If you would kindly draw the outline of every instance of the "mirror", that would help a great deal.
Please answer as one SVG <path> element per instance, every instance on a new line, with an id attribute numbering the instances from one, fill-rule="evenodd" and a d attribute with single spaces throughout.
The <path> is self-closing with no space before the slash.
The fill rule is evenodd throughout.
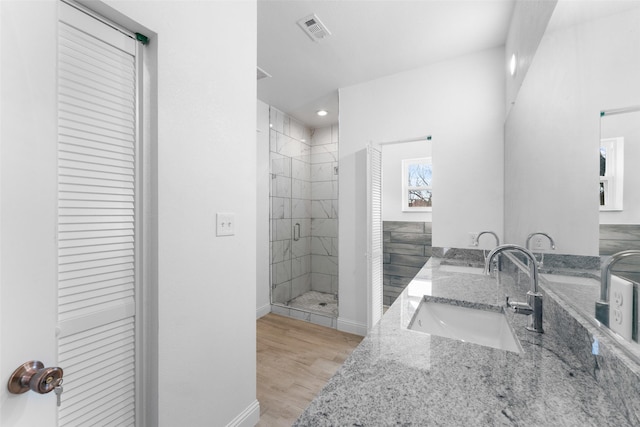
<path id="1" fill-rule="evenodd" d="M 639 148 L 640 114 L 634 106 L 640 106 L 640 2 L 574 2 L 560 0 L 557 5 L 528 69 L 505 123 L 505 239 L 520 244 L 530 232 L 547 231 L 556 241 L 556 254 L 567 256 L 595 257 L 609 254 L 626 249 L 638 248 L 640 233 L 630 230 L 640 225 L 639 215 L 634 214 L 640 176 L 635 175 L 640 158 L 632 159 L 632 152 Z M 568 283 L 563 298 L 586 317 L 593 319 L 595 302 L 599 297 L 599 280 L 593 280 L 591 288 L 581 287 L 580 282 Z M 617 167 L 616 178 L 596 175 L 601 139 L 605 140 L 603 157 L 604 175 Z M 609 229 L 609 238 L 600 237 L 599 228 Z M 598 188 L 604 186 L 601 204 Z M 599 271 L 592 267 L 592 272 L 599 276 Z M 624 143 L 613 142 L 623 137 Z M 640 351 L 634 352 L 640 361 Z M 616 265 L 615 272 L 624 266 Z"/>
<path id="2" fill-rule="evenodd" d="M 623 250 L 640 249 L 640 168 L 636 167 L 640 164 L 640 105 L 615 110 L 601 111 L 600 126 L 600 250 L 600 256 L 608 256 Z M 615 266 L 614 270 L 617 274 L 640 283 L 640 259 L 629 259 L 629 261 Z"/>

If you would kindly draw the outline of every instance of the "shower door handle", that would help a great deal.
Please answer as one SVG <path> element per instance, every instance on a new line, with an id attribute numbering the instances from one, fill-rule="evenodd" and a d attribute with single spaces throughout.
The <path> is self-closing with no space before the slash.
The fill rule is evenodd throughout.
<path id="1" fill-rule="evenodd" d="M 300 223 L 296 223 L 294 226 L 293 233 L 293 239 L 294 241 L 298 241 L 300 238 Z"/>

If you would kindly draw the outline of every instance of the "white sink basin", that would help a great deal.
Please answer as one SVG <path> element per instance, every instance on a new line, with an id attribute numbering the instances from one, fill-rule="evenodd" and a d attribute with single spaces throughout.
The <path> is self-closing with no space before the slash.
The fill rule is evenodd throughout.
<path id="1" fill-rule="evenodd" d="M 457 306 L 451 304 L 431 301 L 423 299 L 415 313 L 409 325 L 409 329 L 435 335 L 519 353 L 522 349 L 519 343 L 507 321 L 503 312 Z"/>

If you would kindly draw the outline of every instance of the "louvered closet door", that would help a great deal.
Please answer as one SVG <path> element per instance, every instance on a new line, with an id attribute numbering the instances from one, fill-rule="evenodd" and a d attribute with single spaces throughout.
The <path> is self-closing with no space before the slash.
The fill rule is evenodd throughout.
<path id="1" fill-rule="evenodd" d="M 71 6 L 61 3 L 59 30 L 59 53 L 58 204 L 58 276 L 59 364 L 64 370 L 64 391 L 59 412 L 59 426 L 120 426 L 135 425 L 135 366 L 136 252 L 136 47 L 133 39 Z"/>
<path id="2" fill-rule="evenodd" d="M 382 243 L 383 239 L 382 218 L 382 154 L 380 150 L 370 144 L 367 148 L 367 198 L 368 204 L 367 208 L 368 242 L 368 315 L 367 324 L 368 331 L 381 319 L 383 312 L 383 262 Z"/>

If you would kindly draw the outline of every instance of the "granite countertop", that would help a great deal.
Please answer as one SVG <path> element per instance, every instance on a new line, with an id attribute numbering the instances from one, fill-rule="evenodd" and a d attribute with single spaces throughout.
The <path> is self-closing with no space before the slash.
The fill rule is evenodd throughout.
<path id="1" fill-rule="evenodd" d="M 523 352 L 515 353 L 409 330 L 407 326 L 424 294 L 469 302 L 503 306 L 505 294 L 512 295 L 513 300 L 524 301 L 529 278 L 520 283 L 510 276 L 501 274 L 499 280 L 483 275 L 481 269 L 440 264 L 440 259 L 432 258 L 424 267 L 296 422 L 295 426 L 378 426 L 407 425 L 420 426 L 455 425 L 600 426 L 604 425 L 627 426 L 633 425 L 609 399 L 607 390 L 597 382 L 593 363 L 576 356 L 561 337 L 560 328 L 545 319 L 545 334 L 526 331 L 527 316 L 507 312 L 507 317 L 521 344 Z"/>

